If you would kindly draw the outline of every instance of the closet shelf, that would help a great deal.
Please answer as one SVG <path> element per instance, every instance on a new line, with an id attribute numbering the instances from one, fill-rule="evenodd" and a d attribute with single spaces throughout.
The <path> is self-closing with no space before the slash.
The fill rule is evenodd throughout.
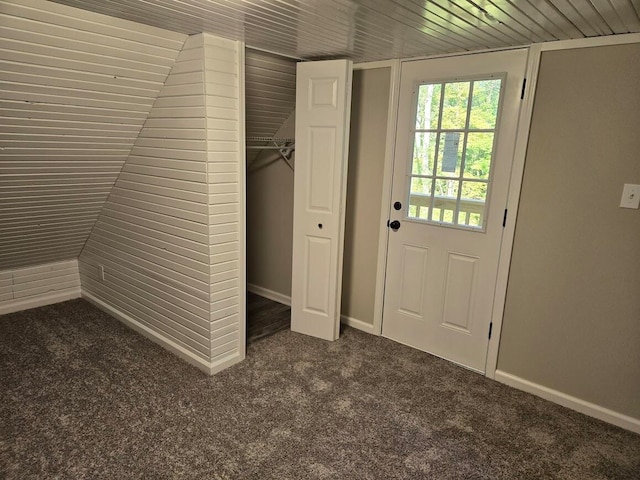
<path id="1" fill-rule="evenodd" d="M 271 145 L 247 145 L 247 149 L 287 149 L 293 150 L 295 147 L 295 139 L 291 138 L 267 137 L 247 137 L 246 139 L 247 143 L 267 143 Z"/>
<path id="2" fill-rule="evenodd" d="M 294 143 L 296 139 L 292 138 L 269 137 L 262 137 L 258 136 L 256 137 L 248 137 L 246 138 L 247 142 L 267 142 L 288 143 Z"/>

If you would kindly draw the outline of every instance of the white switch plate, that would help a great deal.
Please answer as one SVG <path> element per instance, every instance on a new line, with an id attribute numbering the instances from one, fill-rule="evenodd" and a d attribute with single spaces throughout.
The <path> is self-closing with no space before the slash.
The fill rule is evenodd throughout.
<path id="1" fill-rule="evenodd" d="M 630 184 L 624 184 L 624 185 L 620 207 L 625 208 L 637 209 L 640 208 L 640 185 Z"/>

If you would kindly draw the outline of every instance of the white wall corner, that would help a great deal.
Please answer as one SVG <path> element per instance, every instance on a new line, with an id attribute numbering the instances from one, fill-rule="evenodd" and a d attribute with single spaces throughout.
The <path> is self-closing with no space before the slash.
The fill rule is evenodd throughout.
<path id="1" fill-rule="evenodd" d="M 246 308 L 247 272 L 246 260 L 247 256 L 246 241 L 247 220 L 246 209 L 246 179 L 247 175 L 246 168 L 246 98 L 246 76 L 245 43 L 241 41 L 236 41 L 237 55 L 238 108 L 239 118 L 238 128 L 239 158 L 239 179 L 238 183 L 239 189 L 238 193 L 239 213 L 239 276 L 238 280 L 239 290 L 239 334 L 238 361 L 244 360 L 246 353 L 246 327 L 247 321 Z M 226 365 L 220 368 L 227 368 Z"/>
<path id="2" fill-rule="evenodd" d="M 210 357 L 212 374 L 246 357 L 246 226 L 245 185 L 246 181 L 245 162 L 245 75 L 244 42 L 225 39 L 209 34 L 203 34 L 204 49 L 205 119 L 207 130 L 206 142 L 207 196 L 209 238 L 209 291 L 213 294 L 229 288 L 227 284 L 236 284 L 237 296 L 228 307 L 233 313 L 238 330 L 237 339 L 231 353 L 220 356 L 212 351 Z M 237 245 L 232 252 L 220 251 L 220 245 L 229 242 L 227 238 L 219 240 L 212 231 L 233 223 L 237 237 Z M 215 79 L 223 73 L 229 84 L 224 89 L 218 86 Z M 212 315 L 219 307 L 214 300 L 209 303 L 209 322 L 213 321 Z M 230 138 L 219 136 L 216 132 L 222 121 Z M 210 325 L 210 341 L 218 340 L 219 333 Z M 233 268 L 221 271 L 220 265 L 235 262 Z M 225 286 L 221 286 L 221 273 L 227 272 Z M 236 204 L 238 209 L 229 209 Z"/>
<path id="3" fill-rule="evenodd" d="M 544 386 L 535 383 L 505 372 L 500 370 L 496 370 L 495 375 L 495 380 L 499 382 L 542 398 L 584 414 L 631 431 L 640 434 L 640 420 L 606 408 L 601 406 Z"/>

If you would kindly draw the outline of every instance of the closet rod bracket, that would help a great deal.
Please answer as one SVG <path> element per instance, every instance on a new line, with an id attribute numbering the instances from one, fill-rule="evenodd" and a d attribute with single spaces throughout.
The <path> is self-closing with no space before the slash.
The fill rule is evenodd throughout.
<path id="1" fill-rule="evenodd" d="M 283 159 L 292 170 L 295 170 L 291 160 L 292 154 L 295 150 L 295 139 L 291 138 L 265 137 L 247 137 L 246 139 L 247 143 L 263 143 L 263 145 L 251 145 L 247 144 L 246 149 L 265 150 L 277 150 Z"/>

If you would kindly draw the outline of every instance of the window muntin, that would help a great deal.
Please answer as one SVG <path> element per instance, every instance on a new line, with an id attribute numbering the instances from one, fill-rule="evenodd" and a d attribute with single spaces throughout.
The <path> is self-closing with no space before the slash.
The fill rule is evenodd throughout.
<path id="1" fill-rule="evenodd" d="M 419 84 L 417 88 L 416 120 L 413 141 L 411 169 L 409 177 L 409 202 L 408 217 L 432 223 L 455 226 L 483 231 L 495 145 L 497 120 L 503 79 L 498 77 L 485 78 L 470 80 Z"/>

